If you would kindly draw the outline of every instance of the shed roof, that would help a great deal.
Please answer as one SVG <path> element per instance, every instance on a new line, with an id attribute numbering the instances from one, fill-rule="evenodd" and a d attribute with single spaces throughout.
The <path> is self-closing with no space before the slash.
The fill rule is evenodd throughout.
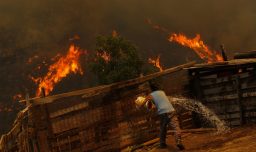
<path id="1" fill-rule="evenodd" d="M 192 69 L 190 70 L 197 69 L 210 69 L 222 67 L 233 66 L 239 65 L 252 64 L 256 64 L 256 58 L 251 58 L 249 59 L 234 59 L 232 60 L 219 62 L 209 63 L 195 64 L 194 66 L 186 68 L 187 69 Z"/>

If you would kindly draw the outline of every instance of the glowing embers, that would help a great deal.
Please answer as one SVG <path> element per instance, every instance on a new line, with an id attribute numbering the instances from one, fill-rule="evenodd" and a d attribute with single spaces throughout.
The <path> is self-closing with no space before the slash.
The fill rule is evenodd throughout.
<path id="1" fill-rule="evenodd" d="M 110 54 L 105 51 L 101 52 L 97 52 L 97 56 L 102 58 L 106 63 L 110 62 L 111 58 Z"/>
<path id="2" fill-rule="evenodd" d="M 204 44 L 204 42 L 200 39 L 200 35 L 198 34 L 193 38 L 191 39 L 182 34 L 178 34 L 174 33 L 175 34 L 171 34 L 168 39 L 171 42 L 177 42 L 177 43 L 190 48 L 196 52 L 199 56 L 202 59 L 209 63 L 221 61 L 223 61 L 223 58 L 220 53 L 216 52 L 217 51 L 210 50 L 208 46 Z"/>
<path id="3" fill-rule="evenodd" d="M 56 62 L 49 66 L 47 74 L 45 76 L 37 78 L 32 78 L 34 82 L 36 82 L 38 85 L 36 96 L 40 96 L 42 92 L 42 89 L 44 89 L 45 96 L 46 95 L 48 95 L 54 88 L 54 86 L 69 74 L 72 73 L 78 73 L 83 74 L 83 72 L 79 63 L 79 59 L 80 55 L 84 52 L 79 49 L 79 48 L 72 44 L 73 45 L 70 45 L 68 52 L 65 56 L 60 57 Z"/>

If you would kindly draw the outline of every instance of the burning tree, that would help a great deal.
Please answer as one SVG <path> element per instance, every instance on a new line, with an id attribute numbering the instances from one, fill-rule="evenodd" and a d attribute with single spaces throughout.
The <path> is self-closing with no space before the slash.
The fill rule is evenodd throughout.
<path id="1" fill-rule="evenodd" d="M 137 49 L 133 44 L 122 37 L 115 35 L 111 36 L 101 36 L 97 37 L 96 50 L 94 54 L 94 62 L 91 63 L 91 68 L 92 72 L 96 74 L 100 83 L 103 84 L 107 84 L 137 77 L 141 74 L 142 61 L 138 54 Z"/>

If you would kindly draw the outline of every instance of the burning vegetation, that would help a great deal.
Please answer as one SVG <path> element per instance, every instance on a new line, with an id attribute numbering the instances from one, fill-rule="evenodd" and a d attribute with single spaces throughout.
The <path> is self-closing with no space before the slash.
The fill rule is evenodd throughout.
<path id="1" fill-rule="evenodd" d="M 182 45 L 183 46 L 191 48 L 198 56 L 206 62 L 209 63 L 221 61 L 223 61 L 223 57 L 222 56 L 219 52 L 211 50 L 210 50 L 208 46 L 204 44 L 204 43 L 201 39 L 199 34 L 195 35 L 197 36 L 191 39 L 187 37 L 187 36 L 183 34 L 178 34 L 174 33 L 170 35 L 168 39 L 171 42 L 175 42 Z"/>
<path id="2" fill-rule="evenodd" d="M 191 49 L 203 60 L 208 63 L 218 62 L 220 61 L 224 61 L 225 56 L 224 58 L 223 56 L 220 52 L 212 50 L 207 46 L 201 38 L 200 34 L 195 34 L 197 35 L 193 38 L 189 38 L 184 34 L 178 33 L 171 33 L 170 35 L 169 32 L 170 31 L 165 28 L 159 25 L 155 24 L 154 25 L 150 19 L 146 20 L 146 22 L 154 29 L 161 32 L 166 33 L 164 34 L 169 33 L 168 40 L 170 42 L 175 42 L 183 46 L 187 47 Z"/>
<path id="3" fill-rule="evenodd" d="M 58 83 L 65 77 L 69 74 L 72 73 L 78 73 L 83 74 L 83 71 L 81 67 L 79 62 L 79 58 L 83 52 L 79 47 L 77 47 L 73 44 L 71 45 L 70 46 L 68 52 L 65 56 L 60 57 L 56 62 L 49 66 L 47 74 L 45 76 L 37 78 L 33 78 L 33 81 L 38 84 L 37 93 L 36 91 L 36 96 L 40 96 L 43 90 L 45 91 L 45 95 L 47 95 L 53 90 L 55 85 Z"/>
<path id="4" fill-rule="evenodd" d="M 111 58 L 110 54 L 105 51 L 101 52 L 98 52 L 96 53 L 98 57 L 100 57 L 107 63 L 109 63 L 111 59 Z"/>
<path id="5" fill-rule="evenodd" d="M 160 59 L 160 55 L 158 55 L 156 59 L 150 58 L 148 59 L 148 63 L 152 64 L 153 65 L 157 68 L 158 68 L 161 73 L 163 71 L 163 67 L 161 66 Z"/>

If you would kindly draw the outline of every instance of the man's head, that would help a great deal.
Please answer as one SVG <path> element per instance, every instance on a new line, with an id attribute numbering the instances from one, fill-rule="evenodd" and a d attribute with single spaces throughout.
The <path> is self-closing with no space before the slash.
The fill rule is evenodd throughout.
<path id="1" fill-rule="evenodd" d="M 154 91 L 160 90 L 159 86 L 155 83 L 153 82 L 149 82 L 151 90 Z"/>

